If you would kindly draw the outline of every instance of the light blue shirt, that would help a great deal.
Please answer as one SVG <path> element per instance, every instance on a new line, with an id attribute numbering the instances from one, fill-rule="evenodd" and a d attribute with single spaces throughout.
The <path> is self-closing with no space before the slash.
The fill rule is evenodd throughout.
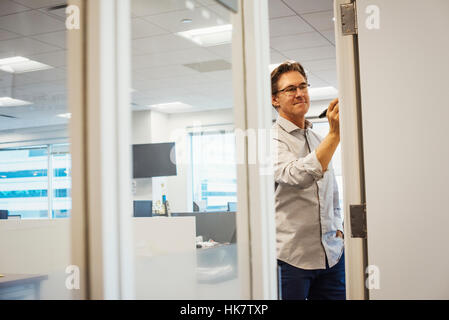
<path id="1" fill-rule="evenodd" d="M 338 187 L 331 163 L 327 171 L 323 172 L 322 167 L 316 156 L 315 150 L 323 139 L 311 130 L 312 124 L 306 120 L 306 128 L 302 129 L 286 119 L 279 116 L 273 127 L 273 157 L 275 188 L 277 258 L 296 267 L 309 270 L 326 268 L 325 260 L 327 256 L 329 266 L 331 267 L 337 264 L 344 250 L 344 240 L 336 236 L 337 229 L 343 231 L 343 220 L 339 204 Z"/>

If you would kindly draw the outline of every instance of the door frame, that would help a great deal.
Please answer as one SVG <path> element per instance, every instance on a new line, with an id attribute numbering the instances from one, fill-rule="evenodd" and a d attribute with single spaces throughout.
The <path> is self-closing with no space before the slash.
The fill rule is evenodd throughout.
<path id="1" fill-rule="evenodd" d="M 362 238 L 355 238 L 351 237 L 350 205 L 364 204 L 365 202 L 362 132 L 361 119 L 361 104 L 359 82 L 357 35 L 342 35 L 341 26 L 341 16 L 340 5 L 354 2 L 350 0 L 334 0 L 335 33 L 336 47 L 337 73 L 339 87 L 338 94 L 340 108 L 342 169 L 343 177 L 345 246 L 346 292 L 347 299 L 354 300 L 369 300 L 368 291 L 365 285 L 365 272 L 367 265 L 367 240 Z"/>

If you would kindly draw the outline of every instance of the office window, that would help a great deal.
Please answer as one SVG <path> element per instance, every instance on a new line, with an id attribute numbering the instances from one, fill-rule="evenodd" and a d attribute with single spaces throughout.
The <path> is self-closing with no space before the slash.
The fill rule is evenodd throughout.
<path id="1" fill-rule="evenodd" d="M 51 159 L 53 172 L 52 181 L 53 198 L 51 202 L 52 208 L 52 218 L 64 218 L 70 216 L 71 204 L 71 157 L 69 151 L 69 144 L 51 145 Z"/>
<path id="2" fill-rule="evenodd" d="M 235 157 L 235 137 L 233 132 L 225 131 L 215 131 L 213 132 L 190 133 L 191 159 L 192 185 L 193 199 L 199 206 L 207 211 L 226 211 L 228 206 L 228 202 L 237 202 L 237 187 Z"/>
<path id="3" fill-rule="evenodd" d="M 70 156 L 68 149 L 68 144 L 63 144 L 59 145 L 52 145 L 0 150 L 0 209 L 8 210 L 10 216 L 19 215 L 22 219 L 39 218 L 49 218 L 70 217 L 71 198 L 70 196 L 71 186 L 70 170 L 71 166 Z"/>
<path id="4" fill-rule="evenodd" d="M 36 147 L 34 148 L 28 148 L 0 151 L 0 207 L 9 211 L 9 215 L 21 215 L 22 218 L 43 218 L 48 217 L 48 180 L 47 176 L 48 170 L 48 152 L 47 147 Z"/>

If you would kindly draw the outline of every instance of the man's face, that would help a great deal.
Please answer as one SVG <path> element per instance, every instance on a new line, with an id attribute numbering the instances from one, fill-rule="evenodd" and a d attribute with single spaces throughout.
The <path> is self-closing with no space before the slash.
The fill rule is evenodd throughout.
<path id="1" fill-rule="evenodd" d="M 287 91 L 279 92 L 272 96 L 272 104 L 277 107 L 277 110 L 281 116 L 287 116 L 287 118 L 303 118 L 308 111 L 310 106 L 310 100 L 306 84 L 308 83 L 303 76 L 297 71 L 293 71 L 282 74 L 278 81 L 278 90 L 282 90 L 292 86 L 305 86 L 305 90 L 296 89 L 295 93 L 288 93 Z"/>

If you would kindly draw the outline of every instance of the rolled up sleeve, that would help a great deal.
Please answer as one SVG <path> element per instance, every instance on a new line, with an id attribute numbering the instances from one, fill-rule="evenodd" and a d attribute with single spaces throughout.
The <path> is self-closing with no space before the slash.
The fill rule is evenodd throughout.
<path id="1" fill-rule="evenodd" d="M 303 158 L 298 158 L 289 150 L 287 145 L 281 141 L 277 140 L 274 142 L 275 158 L 273 162 L 274 166 L 274 174 L 275 182 L 282 184 L 294 185 L 300 188 L 308 188 L 316 181 L 324 177 L 322 167 L 317 158 L 315 151 L 313 151 Z"/>

